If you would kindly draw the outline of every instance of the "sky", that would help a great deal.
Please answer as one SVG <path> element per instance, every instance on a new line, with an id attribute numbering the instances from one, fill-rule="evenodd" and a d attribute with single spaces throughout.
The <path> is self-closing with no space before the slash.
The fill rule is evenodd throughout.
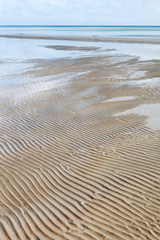
<path id="1" fill-rule="evenodd" d="M 0 0 L 0 25 L 28 25 L 32 24 L 41 25 L 108 25 L 160 25 L 160 0 Z"/>

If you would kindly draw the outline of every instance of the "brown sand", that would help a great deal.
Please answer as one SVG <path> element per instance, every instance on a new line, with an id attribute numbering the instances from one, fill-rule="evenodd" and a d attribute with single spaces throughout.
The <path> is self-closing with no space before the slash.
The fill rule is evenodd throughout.
<path id="1" fill-rule="evenodd" d="M 54 40 L 64 40 L 75 41 L 94 42 L 112 42 L 129 43 L 154 44 L 160 44 L 160 38 L 141 38 L 123 37 L 107 37 L 95 36 L 95 35 L 90 37 L 90 36 L 52 36 L 34 35 L 30 35 L 22 34 L 18 35 L 10 34 L 1 34 L 0 37 L 13 38 L 31 39 L 35 39 Z"/>
<path id="2" fill-rule="evenodd" d="M 48 48 L 58 50 L 69 51 L 67 50 L 72 51 L 76 51 L 74 50 L 79 51 L 92 51 L 99 50 L 99 47 L 81 47 L 73 46 L 59 45 L 47 45 L 46 48 Z"/>
<path id="3" fill-rule="evenodd" d="M 154 124 L 158 119 L 151 114 L 147 115 L 143 112 L 136 113 L 137 107 L 151 106 L 157 110 L 160 99 L 159 95 L 160 61 L 138 61 L 138 59 L 121 56 L 107 56 L 103 56 L 79 58 L 74 60 L 68 59 L 62 59 L 58 61 L 42 61 L 19 77 L 30 76 L 36 79 L 31 83 L 1 88 L 0 93 L 0 156 L 1 180 L 0 185 L 1 189 L 0 202 L 0 240 L 35 239 L 45 240 L 52 239 L 115 240 L 160 240 L 160 158 L 159 125 L 154 129 Z M 55 79 L 65 80 L 58 84 Z M 148 118 L 153 124 L 148 126 Z M 132 112 L 125 114 L 128 109 Z M 43 75 L 47 80 L 41 79 Z"/>

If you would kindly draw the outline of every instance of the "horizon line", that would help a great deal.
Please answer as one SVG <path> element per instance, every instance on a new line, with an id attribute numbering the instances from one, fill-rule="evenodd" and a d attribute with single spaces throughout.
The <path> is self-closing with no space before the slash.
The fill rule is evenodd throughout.
<path id="1" fill-rule="evenodd" d="M 160 27 L 160 25 L 79 25 L 81 24 L 73 25 L 67 25 L 59 24 L 55 25 L 47 24 L 49 25 L 34 24 L 30 25 L 32 24 L 20 24 L 22 25 L 16 24 L 2 24 L 4 25 L 0 25 L 0 27 Z"/>

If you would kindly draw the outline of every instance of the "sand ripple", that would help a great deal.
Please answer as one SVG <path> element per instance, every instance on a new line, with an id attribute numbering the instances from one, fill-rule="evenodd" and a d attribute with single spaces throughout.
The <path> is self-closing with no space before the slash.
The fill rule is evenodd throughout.
<path id="1" fill-rule="evenodd" d="M 160 157 L 159 131 L 155 131 L 146 125 L 146 116 L 133 113 L 121 116 L 115 115 L 115 113 L 126 111 L 147 102 L 150 95 L 150 102 L 154 103 L 158 101 L 157 89 L 144 88 L 125 85 L 125 87 L 117 84 L 120 77 L 126 77 L 128 81 L 133 72 L 142 70 L 142 64 L 138 64 L 135 59 L 128 62 L 118 57 L 112 58 L 102 56 L 98 58 L 83 58 L 71 63 L 61 62 L 55 74 L 64 73 L 73 78 L 69 84 L 60 84 L 57 88 L 53 87 L 55 78 L 45 81 L 39 80 L 40 90 L 34 86 L 38 86 L 37 80 L 31 84 L 17 85 L 4 90 L 11 94 L 1 97 L 0 114 L 0 171 L 1 179 L 0 186 L 1 190 L 0 197 L 0 239 L 4 240 L 51 239 L 75 239 L 138 240 L 158 240 L 160 236 Z M 23 97 L 13 102 L 12 94 L 15 90 L 24 93 Z M 119 97 L 132 96 L 128 102 L 124 97 L 122 101 L 105 101 L 115 97 Z M 32 74 L 41 74 L 42 69 L 38 67 L 32 70 Z M 49 71 L 54 68 L 54 63 L 48 63 L 48 75 L 52 75 Z M 87 74 L 77 75 L 73 73 L 82 71 Z M 144 63 L 143 68 L 147 69 L 148 63 Z"/>

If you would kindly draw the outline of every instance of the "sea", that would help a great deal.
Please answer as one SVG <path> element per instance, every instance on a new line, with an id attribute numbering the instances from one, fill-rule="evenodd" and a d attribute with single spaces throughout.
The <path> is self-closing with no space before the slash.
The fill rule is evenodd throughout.
<path id="1" fill-rule="evenodd" d="M 33 66 L 33 62 L 36 60 L 40 60 L 44 59 L 47 60 L 64 58 L 75 58 L 98 54 L 106 54 L 106 51 L 94 52 L 83 51 L 58 50 L 46 48 L 47 45 L 56 45 L 86 47 L 99 47 L 104 50 L 108 50 L 112 49 L 112 51 L 108 51 L 107 54 L 111 54 L 124 55 L 129 56 L 138 57 L 140 61 L 146 61 L 156 59 L 160 59 L 160 44 L 150 44 L 128 43 L 95 42 L 72 41 L 60 40 L 31 39 L 5 38 L 0 38 L 0 86 L 4 83 L 4 77 L 19 73 L 24 72 L 29 68 Z M 0 35 L 6 34 L 7 35 L 27 35 L 50 36 L 88 36 L 115 37 L 122 38 L 120 37 L 130 38 L 128 37 L 137 38 L 160 38 L 160 26 L 62 26 L 50 26 L 52 25 L 44 26 L 11 26 L 0 26 Z M 13 82 L 13 78 L 11 81 Z"/>
<path id="2" fill-rule="evenodd" d="M 79 25 L 77 26 L 73 25 L 68 26 L 60 25 L 44 25 L 46 26 L 40 25 L 31 25 L 33 26 L 27 25 L 12 25 L 14 26 L 8 25 L 0 25 L 0 34 L 24 34 L 45 35 L 53 36 L 68 35 L 89 36 L 93 35 L 113 37 L 115 36 L 120 37 L 151 37 L 155 38 L 155 37 L 159 38 L 160 36 L 160 26 L 87 26 Z"/>

